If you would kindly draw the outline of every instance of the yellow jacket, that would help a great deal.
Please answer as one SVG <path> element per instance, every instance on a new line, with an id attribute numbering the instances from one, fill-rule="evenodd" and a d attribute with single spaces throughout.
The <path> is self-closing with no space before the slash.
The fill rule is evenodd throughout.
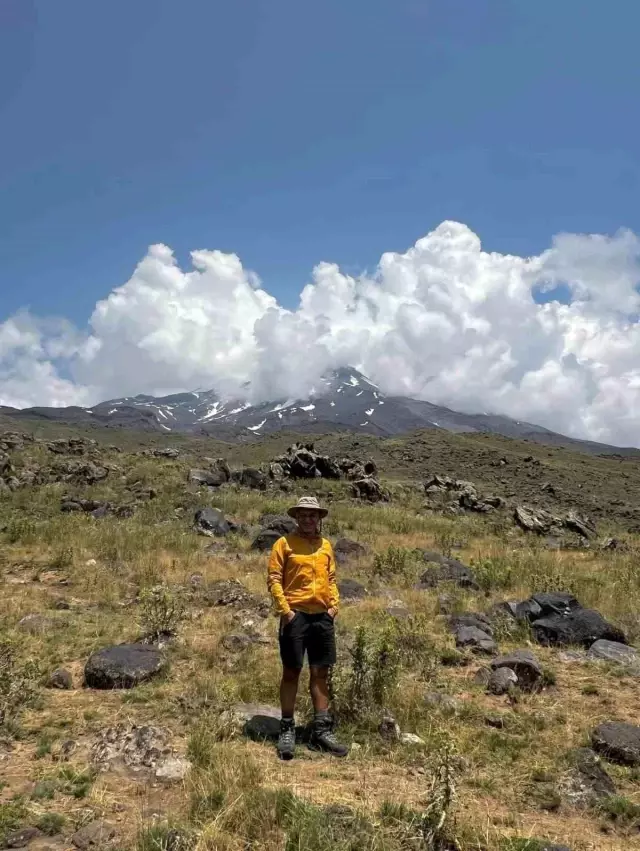
<path id="1" fill-rule="evenodd" d="M 319 613 L 338 606 L 339 596 L 335 575 L 335 558 L 331 543 L 322 537 L 312 541 L 297 534 L 293 533 L 279 539 L 273 546 L 268 565 L 268 588 L 275 601 L 278 613 L 283 616 L 293 609 L 308 613 Z"/>

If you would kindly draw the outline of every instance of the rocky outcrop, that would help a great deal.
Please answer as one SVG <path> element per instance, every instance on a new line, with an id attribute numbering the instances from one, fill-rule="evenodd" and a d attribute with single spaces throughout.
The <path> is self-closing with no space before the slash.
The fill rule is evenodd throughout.
<path id="1" fill-rule="evenodd" d="M 514 511 L 514 519 L 517 525 L 525 531 L 542 535 L 560 535 L 564 532 L 574 533 L 586 541 L 593 539 L 596 534 L 595 524 L 588 518 L 572 510 L 563 516 L 554 515 L 545 510 L 522 505 L 518 505 Z"/>

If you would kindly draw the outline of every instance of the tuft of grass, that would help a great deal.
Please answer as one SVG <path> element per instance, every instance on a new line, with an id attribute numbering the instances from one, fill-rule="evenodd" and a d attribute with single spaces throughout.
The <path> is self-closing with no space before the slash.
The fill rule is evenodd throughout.
<path id="1" fill-rule="evenodd" d="M 55 836 L 60 834 L 64 830 L 67 820 L 65 816 L 59 813 L 53 812 L 45 813 L 35 822 L 35 826 L 47 836 Z"/>
<path id="2" fill-rule="evenodd" d="M 0 842 L 4 847 L 4 842 L 7 835 L 21 827 L 28 815 L 28 810 L 24 801 L 20 796 L 4 803 L 0 803 Z"/>

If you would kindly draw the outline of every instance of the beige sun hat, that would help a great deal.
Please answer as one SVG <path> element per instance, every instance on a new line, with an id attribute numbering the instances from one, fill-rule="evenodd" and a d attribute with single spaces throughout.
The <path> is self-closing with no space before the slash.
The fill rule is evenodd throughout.
<path id="1" fill-rule="evenodd" d="M 329 514 L 328 509 L 322 508 L 315 497 L 306 496 L 300 498 L 295 506 L 293 506 L 287 510 L 288 515 L 295 519 L 299 510 L 313 510 L 318 511 L 323 518 Z"/>

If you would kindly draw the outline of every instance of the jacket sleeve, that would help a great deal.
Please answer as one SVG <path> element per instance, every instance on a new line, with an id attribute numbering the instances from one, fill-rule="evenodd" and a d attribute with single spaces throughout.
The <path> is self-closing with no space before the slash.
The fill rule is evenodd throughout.
<path id="1" fill-rule="evenodd" d="M 274 545 L 271 552 L 268 564 L 268 568 L 267 587 L 275 603 L 278 614 L 285 615 L 289 613 L 292 609 L 286 599 L 283 588 L 283 578 L 286 559 L 285 538 L 283 537 L 278 540 Z"/>
<path id="2" fill-rule="evenodd" d="M 335 555 L 331 544 L 327 541 L 329 561 L 328 570 L 330 608 L 338 609 L 339 603 L 339 593 L 336 578 L 336 564 Z"/>

